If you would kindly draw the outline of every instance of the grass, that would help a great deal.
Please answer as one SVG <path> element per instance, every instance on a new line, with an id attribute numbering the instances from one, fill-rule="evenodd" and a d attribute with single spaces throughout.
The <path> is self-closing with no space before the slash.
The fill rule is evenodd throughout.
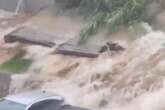
<path id="1" fill-rule="evenodd" d="M 27 71 L 32 62 L 32 60 L 28 59 L 24 59 L 23 56 L 27 53 L 24 51 L 20 51 L 20 52 L 15 55 L 15 56 L 6 62 L 1 65 L 0 66 L 0 71 L 6 72 L 9 73 L 21 73 L 26 71 L 26 69 Z"/>

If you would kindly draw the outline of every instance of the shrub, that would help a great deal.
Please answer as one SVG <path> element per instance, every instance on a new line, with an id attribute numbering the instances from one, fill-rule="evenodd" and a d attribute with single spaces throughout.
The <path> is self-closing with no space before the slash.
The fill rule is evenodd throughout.
<path id="1" fill-rule="evenodd" d="M 112 32 L 116 31 L 117 30 L 123 25 L 131 25 L 138 22 L 143 21 L 147 20 L 146 19 L 145 13 L 146 7 L 151 1 L 152 0 L 85 0 L 86 3 L 83 4 L 93 4 L 94 4 L 92 8 L 93 12 L 93 16 L 90 22 L 82 30 L 80 36 L 81 36 L 80 41 L 80 43 L 84 43 L 88 38 L 91 35 L 97 32 L 98 29 L 103 26 L 108 26 Z M 89 5 L 85 5 L 87 6 Z"/>

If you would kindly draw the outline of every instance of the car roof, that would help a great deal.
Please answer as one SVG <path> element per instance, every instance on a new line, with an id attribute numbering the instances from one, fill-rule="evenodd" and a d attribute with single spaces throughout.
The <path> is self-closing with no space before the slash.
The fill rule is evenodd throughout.
<path id="1" fill-rule="evenodd" d="M 63 97 L 50 93 L 43 91 L 30 91 L 32 92 L 27 92 L 19 94 L 8 96 L 4 98 L 4 99 L 18 103 L 25 105 L 29 105 L 39 100 L 50 98 L 54 98 L 58 100 L 63 100 Z"/>

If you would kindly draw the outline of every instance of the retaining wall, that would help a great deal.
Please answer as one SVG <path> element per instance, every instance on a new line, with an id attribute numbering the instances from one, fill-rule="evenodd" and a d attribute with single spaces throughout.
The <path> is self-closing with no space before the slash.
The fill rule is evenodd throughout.
<path id="1" fill-rule="evenodd" d="M 23 2 L 21 6 L 20 11 L 37 12 L 46 7 L 50 7 L 48 6 L 54 4 L 54 0 L 23 0 Z M 14 12 L 17 6 L 17 4 L 19 0 L 0 0 L 0 9 L 5 9 L 3 10 Z"/>
<path id="2" fill-rule="evenodd" d="M 9 74 L 1 74 L 0 72 L 0 98 L 5 96 L 8 95 L 9 91 L 11 78 Z"/>

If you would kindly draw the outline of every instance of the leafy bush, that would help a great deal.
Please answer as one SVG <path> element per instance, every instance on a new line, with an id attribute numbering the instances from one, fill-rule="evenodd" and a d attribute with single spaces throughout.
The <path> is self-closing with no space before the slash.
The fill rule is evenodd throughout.
<path id="1" fill-rule="evenodd" d="M 75 6 L 79 8 L 79 10 L 84 11 L 87 15 L 87 16 L 91 15 L 91 19 L 89 23 L 82 29 L 80 36 L 81 36 L 80 40 L 80 44 L 81 43 L 85 42 L 88 38 L 88 37 L 97 32 L 98 29 L 103 26 L 106 26 L 110 28 L 110 31 L 114 32 L 114 31 L 118 30 L 121 26 L 126 25 L 131 25 L 138 22 L 147 20 L 146 19 L 146 9 L 147 5 L 151 3 L 153 1 L 157 1 L 155 0 L 54 0 L 56 1 L 65 2 L 69 6 L 73 7 Z M 75 4 L 74 5 L 74 6 L 71 5 Z"/>
<path id="2" fill-rule="evenodd" d="M 98 29 L 103 26 L 108 26 L 112 32 L 118 30 L 119 27 L 123 25 L 131 25 L 138 22 L 147 20 L 146 19 L 145 12 L 146 6 L 152 1 L 150 0 L 84 0 L 85 3 L 82 4 L 93 4 L 94 4 L 92 8 L 93 12 L 93 17 L 90 23 L 87 24 L 84 29 L 82 29 L 80 36 L 81 36 L 80 43 L 84 43 L 88 38 L 91 35 L 97 32 Z M 87 6 L 89 5 L 85 5 Z"/>

